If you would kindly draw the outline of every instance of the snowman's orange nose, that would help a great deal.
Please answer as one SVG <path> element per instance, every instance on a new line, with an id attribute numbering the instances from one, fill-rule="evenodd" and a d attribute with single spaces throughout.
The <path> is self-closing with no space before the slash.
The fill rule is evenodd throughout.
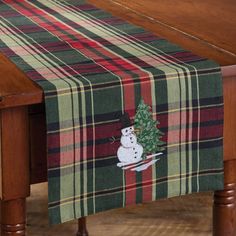
<path id="1" fill-rule="evenodd" d="M 141 129 L 137 128 L 133 130 L 135 131 L 132 133 L 139 133 L 141 131 L 139 130 Z"/>

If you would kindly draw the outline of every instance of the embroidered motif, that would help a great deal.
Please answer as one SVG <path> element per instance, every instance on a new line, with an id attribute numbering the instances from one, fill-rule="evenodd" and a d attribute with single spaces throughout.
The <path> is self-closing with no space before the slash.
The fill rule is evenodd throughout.
<path id="1" fill-rule="evenodd" d="M 121 144 L 117 151 L 117 155 L 120 162 L 116 165 L 124 170 L 129 169 L 132 171 L 141 171 L 145 170 L 160 159 L 156 157 L 163 154 L 162 152 L 165 148 L 162 146 L 166 143 L 160 140 L 164 134 L 156 126 L 160 123 L 157 121 L 152 119 L 152 114 L 150 111 L 150 107 L 144 103 L 143 98 L 139 104 L 137 110 L 134 121 L 132 125 L 129 115 L 125 112 L 120 119 L 122 125 L 121 130 L 121 137 L 120 142 Z"/>
<path id="2" fill-rule="evenodd" d="M 151 107 L 144 103 L 143 99 L 142 98 L 138 106 L 134 121 L 135 130 L 137 131 L 137 140 L 144 148 L 144 155 L 146 156 L 150 154 L 151 154 L 165 150 L 166 149 L 162 146 L 166 143 L 162 141 L 161 140 L 161 139 L 164 134 L 164 133 L 160 131 L 156 126 L 160 124 L 157 120 L 153 120 L 152 115 L 151 111 L 150 113 Z"/>

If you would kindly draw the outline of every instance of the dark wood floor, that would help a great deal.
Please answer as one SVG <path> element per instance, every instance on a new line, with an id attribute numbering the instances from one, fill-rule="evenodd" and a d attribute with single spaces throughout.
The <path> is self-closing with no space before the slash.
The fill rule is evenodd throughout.
<path id="1" fill-rule="evenodd" d="M 197 194 L 165 200 L 161 200 L 156 202 L 123 209 L 114 210 L 94 215 L 88 217 L 88 228 L 90 232 L 90 236 L 173 236 L 211 236 L 212 193 L 201 193 L 201 194 Z M 75 221 L 51 227 L 48 226 L 47 209 L 47 184 L 32 185 L 32 195 L 28 200 L 28 228 L 29 236 L 75 236 L 76 228 L 77 226 Z"/>

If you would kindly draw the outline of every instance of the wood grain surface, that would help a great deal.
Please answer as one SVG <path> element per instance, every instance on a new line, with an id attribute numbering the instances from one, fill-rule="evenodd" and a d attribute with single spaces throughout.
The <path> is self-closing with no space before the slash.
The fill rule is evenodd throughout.
<path id="1" fill-rule="evenodd" d="M 30 194 L 29 179 L 30 175 L 29 164 L 29 131 L 28 114 L 27 107 L 20 107 L 5 109 L 1 110 L 1 121 L 0 119 L 1 127 L 1 169 L 2 175 L 0 180 L 2 185 L 2 194 L 1 199 L 5 201 L 20 198 L 27 198 Z"/>
<path id="2" fill-rule="evenodd" d="M 224 160 L 227 160 L 236 159 L 236 76 L 232 77 L 228 77 L 224 78 L 223 84 L 224 94 Z"/>
<path id="3" fill-rule="evenodd" d="M 39 103 L 43 101 L 43 94 L 42 90 L 11 62 L 4 56 L 0 53 L 0 108 L 14 107 L 14 106 L 34 104 Z"/>
<path id="4" fill-rule="evenodd" d="M 181 2 L 177 0 L 141 0 L 137 1 L 117 0 L 113 0 L 115 2 L 128 7 L 136 12 L 153 18 L 160 22 L 162 22 L 168 26 L 184 32 L 187 34 L 195 36 L 200 39 L 225 50 L 235 56 L 236 56 L 236 29 L 235 31 L 236 23 L 236 7 L 235 0 L 211 0 L 205 1 L 183 0 Z"/>
<path id="5" fill-rule="evenodd" d="M 193 52 L 202 56 L 210 58 L 215 60 L 222 65 L 229 65 L 236 64 L 236 13 L 236 5 L 234 0 L 225 0 L 227 1 L 215 0 L 200 1 L 188 0 L 181 1 L 175 0 L 154 0 L 141 0 L 137 1 L 117 0 L 89 0 L 89 2 L 112 13 L 113 14 L 129 21 L 130 22 L 143 27 Z"/>

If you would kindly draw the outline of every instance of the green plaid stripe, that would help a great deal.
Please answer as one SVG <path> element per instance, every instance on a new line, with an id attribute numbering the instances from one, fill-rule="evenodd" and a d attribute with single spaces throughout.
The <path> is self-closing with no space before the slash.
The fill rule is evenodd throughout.
<path id="1" fill-rule="evenodd" d="M 209 60 L 202 58 L 140 28 L 115 17 L 82 1 L 36 0 L 3 0 L 0 4 L 0 50 L 44 90 L 47 122 L 49 203 L 50 223 L 59 223 L 105 210 L 143 202 L 201 191 L 221 189 L 223 185 L 223 160 L 222 156 L 223 114 L 222 84 L 219 65 Z M 159 161 L 141 172 L 118 168 L 117 150 L 120 146 L 121 126 L 119 119 L 126 111 L 133 121 L 139 103 L 142 98 L 151 108 L 153 119 L 161 123 L 157 126 L 164 134 L 162 139 L 166 144 Z M 113 142 L 112 137 L 119 140 Z"/>

